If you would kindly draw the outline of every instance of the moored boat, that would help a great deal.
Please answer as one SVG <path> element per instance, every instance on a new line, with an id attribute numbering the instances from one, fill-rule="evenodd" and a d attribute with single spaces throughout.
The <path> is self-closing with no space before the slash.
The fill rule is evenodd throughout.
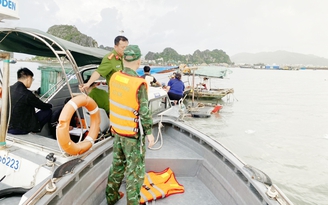
<path id="1" fill-rule="evenodd" d="M 227 74 L 227 73 L 231 73 L 233 72 L 227 69 L 223 69 L 223 71 L 219 71 L 219 74 L 215 74 L 215 72 L 211 72 L 211 68 L 200 68 L 201 72 L 199 72 L 199 67 L 190 67 L 182 66 L 180 65 L 182 72 L 187 69 L 192 77 L 192 82 L 190 83 L 189 77 L 188 80 L 188 86 L 186 86 L 186 88 L 184 92 L 187 97 L 201 101 L 202 100 L 213 100 L 216 102 L 226 96 L 234 93 L 234 89 L 232 88 L 212 88 L 209 81 L 210 81 L 212 77 L 221 78 L 225 78 Z M 201 76 L 202 80 L 196 84 L 195 79 L 195 75 Z M 198 72 L 197 74 L 196 74 L 197 70 Z"/>
<path id="2" fill-rule="evenodd" d="M 178 120 L 179 106 L 172 106 L 166 92 L 160 88 L 151 87 L 148 94 L 149 100 L 149 106 L 153 113 L 154 126 L 153 127 L 154 135 L 159 138 L 156 148 L 146 152 L 146 170 L 159 172 L 169 167 L 174 172 L 176 179 L 185 189 L 184 193 L 175 194 L 163 199 L 156 200 L 156 204 L 239 204 L 266 205 L 293 204 L 265 173 L 245 163 L 220 143 L 212 139 L 201 131 L 191 127 Z M 24 135 L 8 135 L 3 128 L 3 116 L 1 116 L 0 161 L 0 202 L 11 204 L 107 204 L 105 198 L 105 190 L 109 168 L 112 162 L 113 140 L 110 136 L 100 135 L 90 149 L 83 153 L 76 155 L 65 152 L 55 139 L 49 138 L 49 133 L 45 128 L 39 133 Z M 59 82 L 42 97 L 44 101 L 52 103 L 55 107 L 59 107 L 66 97 L 75 96 L 79 93 L 78 86 L 97 66 L 107 51 L 99 49 L 87 48 L 79 46 L 34 29 L 18 28 L 0 28 L 0 49 L 10 51 L 57 58 L 62 68 L 63 80 Z M 65 62 L 72 66 L 72 71 L 67 73 L 64 67 Z M 116 204 L 126 204 L 125 196 Z M 4 83 L 3 95 L 7 96 L 6 89 L 8 85 Z M 9 67 L 9 63 L 4 60 L 5 68 Z M 125 187 L 123 182 L 120 190 L 124 191 Z"/>
<path id="3" fill-rule="evenodd" d="M 200 99 L 207 100 L 219 100 L 228 95 L 234 93 L 234 89 L 232 88 L 226 88 L 218 89 L 212 88 L 210 89 L 196 88 L 192 91 L 194 92 L 188 92 L 189 90 L 184 91 L 187 93 L 188 97 L 192 97 L 193 94 L 195 98 L 195 99 L 202 100 Z"/>

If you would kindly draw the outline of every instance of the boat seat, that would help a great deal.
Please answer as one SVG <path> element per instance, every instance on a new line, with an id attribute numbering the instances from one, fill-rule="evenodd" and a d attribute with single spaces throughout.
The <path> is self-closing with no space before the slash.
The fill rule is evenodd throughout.
<path id="1" fill-rule="evenodd" d="M 107 114 L 105 110 L 101 108 L 99 108 L 100 116 L 100 122 L 99 127 L 100 129 L 99 134 L 100 136 L 98 137 L 104 137 L 102 136 L 107 135 L 111 132 L 109 132 L 110 128 L 110 122 Z M 84 107 L 82 107 L 82 109 L 85 121 L 88 130 L 90 127 L 91 122 L 90 118 L 90 114 L 88 110 Z"/>

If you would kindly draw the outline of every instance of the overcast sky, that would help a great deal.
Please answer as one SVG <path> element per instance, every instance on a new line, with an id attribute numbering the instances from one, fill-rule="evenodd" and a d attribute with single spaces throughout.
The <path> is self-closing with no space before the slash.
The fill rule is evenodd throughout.
<path id="1" fill-rule="evenodd" d="M 75 25 L 79 31 L 95 39 L 99 45 L 113 46 L 113 39 L 118 35 L 120 30 L 124 30 L 124 35 L 128 38 L 130 43 L 139 45 L 144 55 L 149 51 L 156 52 L 161 52 L 168 47 L 175 49 L 180 54 L 191 54 L 198 49 L 202 51 L 206 50 L 221 49 L 230 56 L 243 52 L 255 53 L 265 51 L 272 51 L 283 50 L 305 54 L 311 54 L 328 58 L 328 0 L 204 0 L 200 1 L 192 0 L 98 0 L 94 1 L 88 0 L 18 0 L 20 20 L 8 20 L 0 25 L 2 27 L 14 26 L 35 28 L 46 32 L 53 25 Z"/>

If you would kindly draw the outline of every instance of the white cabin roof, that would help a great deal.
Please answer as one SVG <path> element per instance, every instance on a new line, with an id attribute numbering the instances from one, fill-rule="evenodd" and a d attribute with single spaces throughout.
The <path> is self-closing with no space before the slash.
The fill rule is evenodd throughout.
<path id="1" fill-rule="evenodd" d="M 3 19 L 13 20 L 17 20 L 19 19 L 18 10 L 19 6 L 18 5 L 18 0 L 8 0 L 4 1 L 0 1 L 0 21 L 5 20 Z"/>

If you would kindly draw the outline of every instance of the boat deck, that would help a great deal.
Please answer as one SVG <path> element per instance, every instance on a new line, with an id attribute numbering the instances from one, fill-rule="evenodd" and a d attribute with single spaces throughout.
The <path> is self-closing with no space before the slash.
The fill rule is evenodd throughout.
<path id="1" fill-rule="evenodd" d="M 58 143 L 55 143 L 56 141 L 50 138 L 39 135 L 40 134 L 31 133 L 24 135 L 13 135 L 9 133 L 7 133 L 7 136 L 15 142 L 23 141 L 24 143 L 28 143 L 34 146 L 34 147 L 38 147 L 44 149 L 51 150 L 56 152 L 60 152 L 61 151 L 58 145 Z"/>
<path id="2" fill-rule="evenodd" d="M 198 177 L 199 168 L 203 162 L 203 158 L 193 150 L 186 144 L 184 144 L 166 135 L 164 141 L 162 148 L 158 150 L 151 150 L 147 149 L 146 156 L 146 170 L 158 172 L 162 171 L 169 166 L 174 173 L 178 182 L 185 187 L 185 192 L 181 194 L 175 194 L 163 199 L 156 200 L 156 204 L 160 205 L 169 204 L 180 204 L 197 205 L 201 204 L 214 205 L 218 205 L 222 204 L 205 185 Z M 126 194 L 123 198 L 117 202 L 117 205 L 123 205 L 127 204 L 126 199 Z M 126 193 L 125 186 L 125 182 L 123 182 L 120 190 L 125 193 Z M 100 205 L 105 205 L 108 203 L 104 199 Z M 153 147 L 156 147 L 161 143 L 159 142 Z M 103 196 L 105 198 L 105 192 Z"/>

